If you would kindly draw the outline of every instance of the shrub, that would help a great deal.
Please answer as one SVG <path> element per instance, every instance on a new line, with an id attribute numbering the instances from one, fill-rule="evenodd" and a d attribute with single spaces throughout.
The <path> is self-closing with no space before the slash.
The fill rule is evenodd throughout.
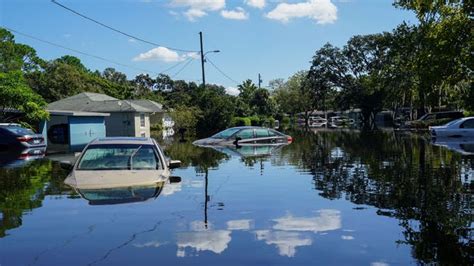
<path id="1" fill-rule="evenodd" d="M 262 123 L 261 119 L 257 116 L 256 116 L 247 117 L 250 119 L 251 126 L 260 126 Z"/>
<path id="2" fill-rule="evenodd" d="M 155 131 L 162 131 L 163 127 L 162 123 L 161 122 L 159 123 L 155 123 L 150 126 L 150 130 Z"/>
<path id="3" fill-rule="evenodd" d="M 251 124 L 251 120 L 249 118 L 245 117 L 233 117 L 231 120 L 231 125 L 234 126 L 250 126 Z"/>
<path id="4" fill-rule="evenodd" d="M 263 126 L 267 127 L 272 128 L 275 126 L 275 119 L 273 117 L 269 117 L 265 119 L 263 123 Z"/>

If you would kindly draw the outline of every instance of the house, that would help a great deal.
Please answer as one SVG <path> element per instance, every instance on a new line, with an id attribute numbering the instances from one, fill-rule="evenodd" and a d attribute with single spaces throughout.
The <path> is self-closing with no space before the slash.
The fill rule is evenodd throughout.
<path id="1" fill-rule="evenodd" d="M 103 94 L 84 92 L 49 104 L 47 108 L 50 111 L 86 112 L 108 114 L 104 119 L 106 136 L 123 136 L 150 137 L 150 117 L 157 116 L 163 117 L 164 113 L 162 105 L 150 100 L 120 100 Z"/>
<path id="2" fill-rule="evenodd" d="M 105 119 L 111 115 L 107 113 L 101 113 L 77 111 L 49 110 L 50 116 L 50 120 L 42 122 L 39 127 L 41 133 L 45 138 L 47 145 L 47 149 L 48 153 L 63 152 L 76 152 L 80 151 L 92 140 L 96 138 L 105 137 L 106 133 Z"/>

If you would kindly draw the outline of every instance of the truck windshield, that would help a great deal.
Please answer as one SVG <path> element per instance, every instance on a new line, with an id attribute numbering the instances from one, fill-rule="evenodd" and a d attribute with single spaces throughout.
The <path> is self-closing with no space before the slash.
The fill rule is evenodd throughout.
<path id="1" fill-rule="evenodd" d="M 87 148 L 82 157 L 78 165 L 77 170 L 150 170 L 159 169 L 162 167 L 157 153 L 152 145 L 141 145 L 119 144 L 109 144 L 107 145 L 92 145 Z"/>

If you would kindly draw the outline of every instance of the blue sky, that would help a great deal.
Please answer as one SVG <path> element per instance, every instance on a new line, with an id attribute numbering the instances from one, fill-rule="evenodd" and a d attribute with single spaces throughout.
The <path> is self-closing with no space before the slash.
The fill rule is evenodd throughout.
<path id="1" fill-rule="evenodd" d="M 56 0 L 75 10 L 123 31 L 164 46 L 199 51 L 199 30 L 204 33 L 204 51 L 220 49 L 219 54 L 209 54 L 209 58 L 224 72 L 234 80 L 239 81 L 249 78 L 256 82 L 258 73 L 263 76 L 263 85 L 267 85 L 269 80 L 277 78 L 287 78 L 299 70 L 308 69 L 313 53 L 327 42 L 341 47 L 352 35 L 376 33 L 390 30 L 403 21 L 417 23 L 413 13 L 395 8 L 390 0 L 73 0 Z M 201 81 L 200 61 L 192 54 L 176 52 L 137 41 L 97 25 L 53 4 L 50 0 L 0 0 L 0 24 L 27 34 L 68 47 L 157 73 L 182 61 L 179 66 L 166 73 L 173 77 L 190 59 L 191 61 L 174 79 Z M 79 57 L 88 68 L 102 70 L 107 67 L 113 67 L 132 78 L 143 71 L 112 64 L 46 44 L 21 36 L 16 36 L 17 41 L 34 47 L 42 58 L 53 59 L 68 54 Z M 207 62 L 206 67 L 206 81 L 231 88 L 237 85 L 222 75 Z"/>

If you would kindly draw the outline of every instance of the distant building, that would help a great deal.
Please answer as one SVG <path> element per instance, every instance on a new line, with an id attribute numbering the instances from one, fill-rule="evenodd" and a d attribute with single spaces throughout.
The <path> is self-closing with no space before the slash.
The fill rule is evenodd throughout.
<path id="1" fill-rule="evenodd" d="M 47 108 L 50 111 L 62 111 L 81 112 L 104 113 L 109 115 L 105 117 L 105 130 L 106 136 L 121 136 L 150 137 L 150 116 L 164 117 L 164 111 L 162 105 L 150 100 L 120 100 L 103 94 L 84 92 L 49 104 Z"/>

